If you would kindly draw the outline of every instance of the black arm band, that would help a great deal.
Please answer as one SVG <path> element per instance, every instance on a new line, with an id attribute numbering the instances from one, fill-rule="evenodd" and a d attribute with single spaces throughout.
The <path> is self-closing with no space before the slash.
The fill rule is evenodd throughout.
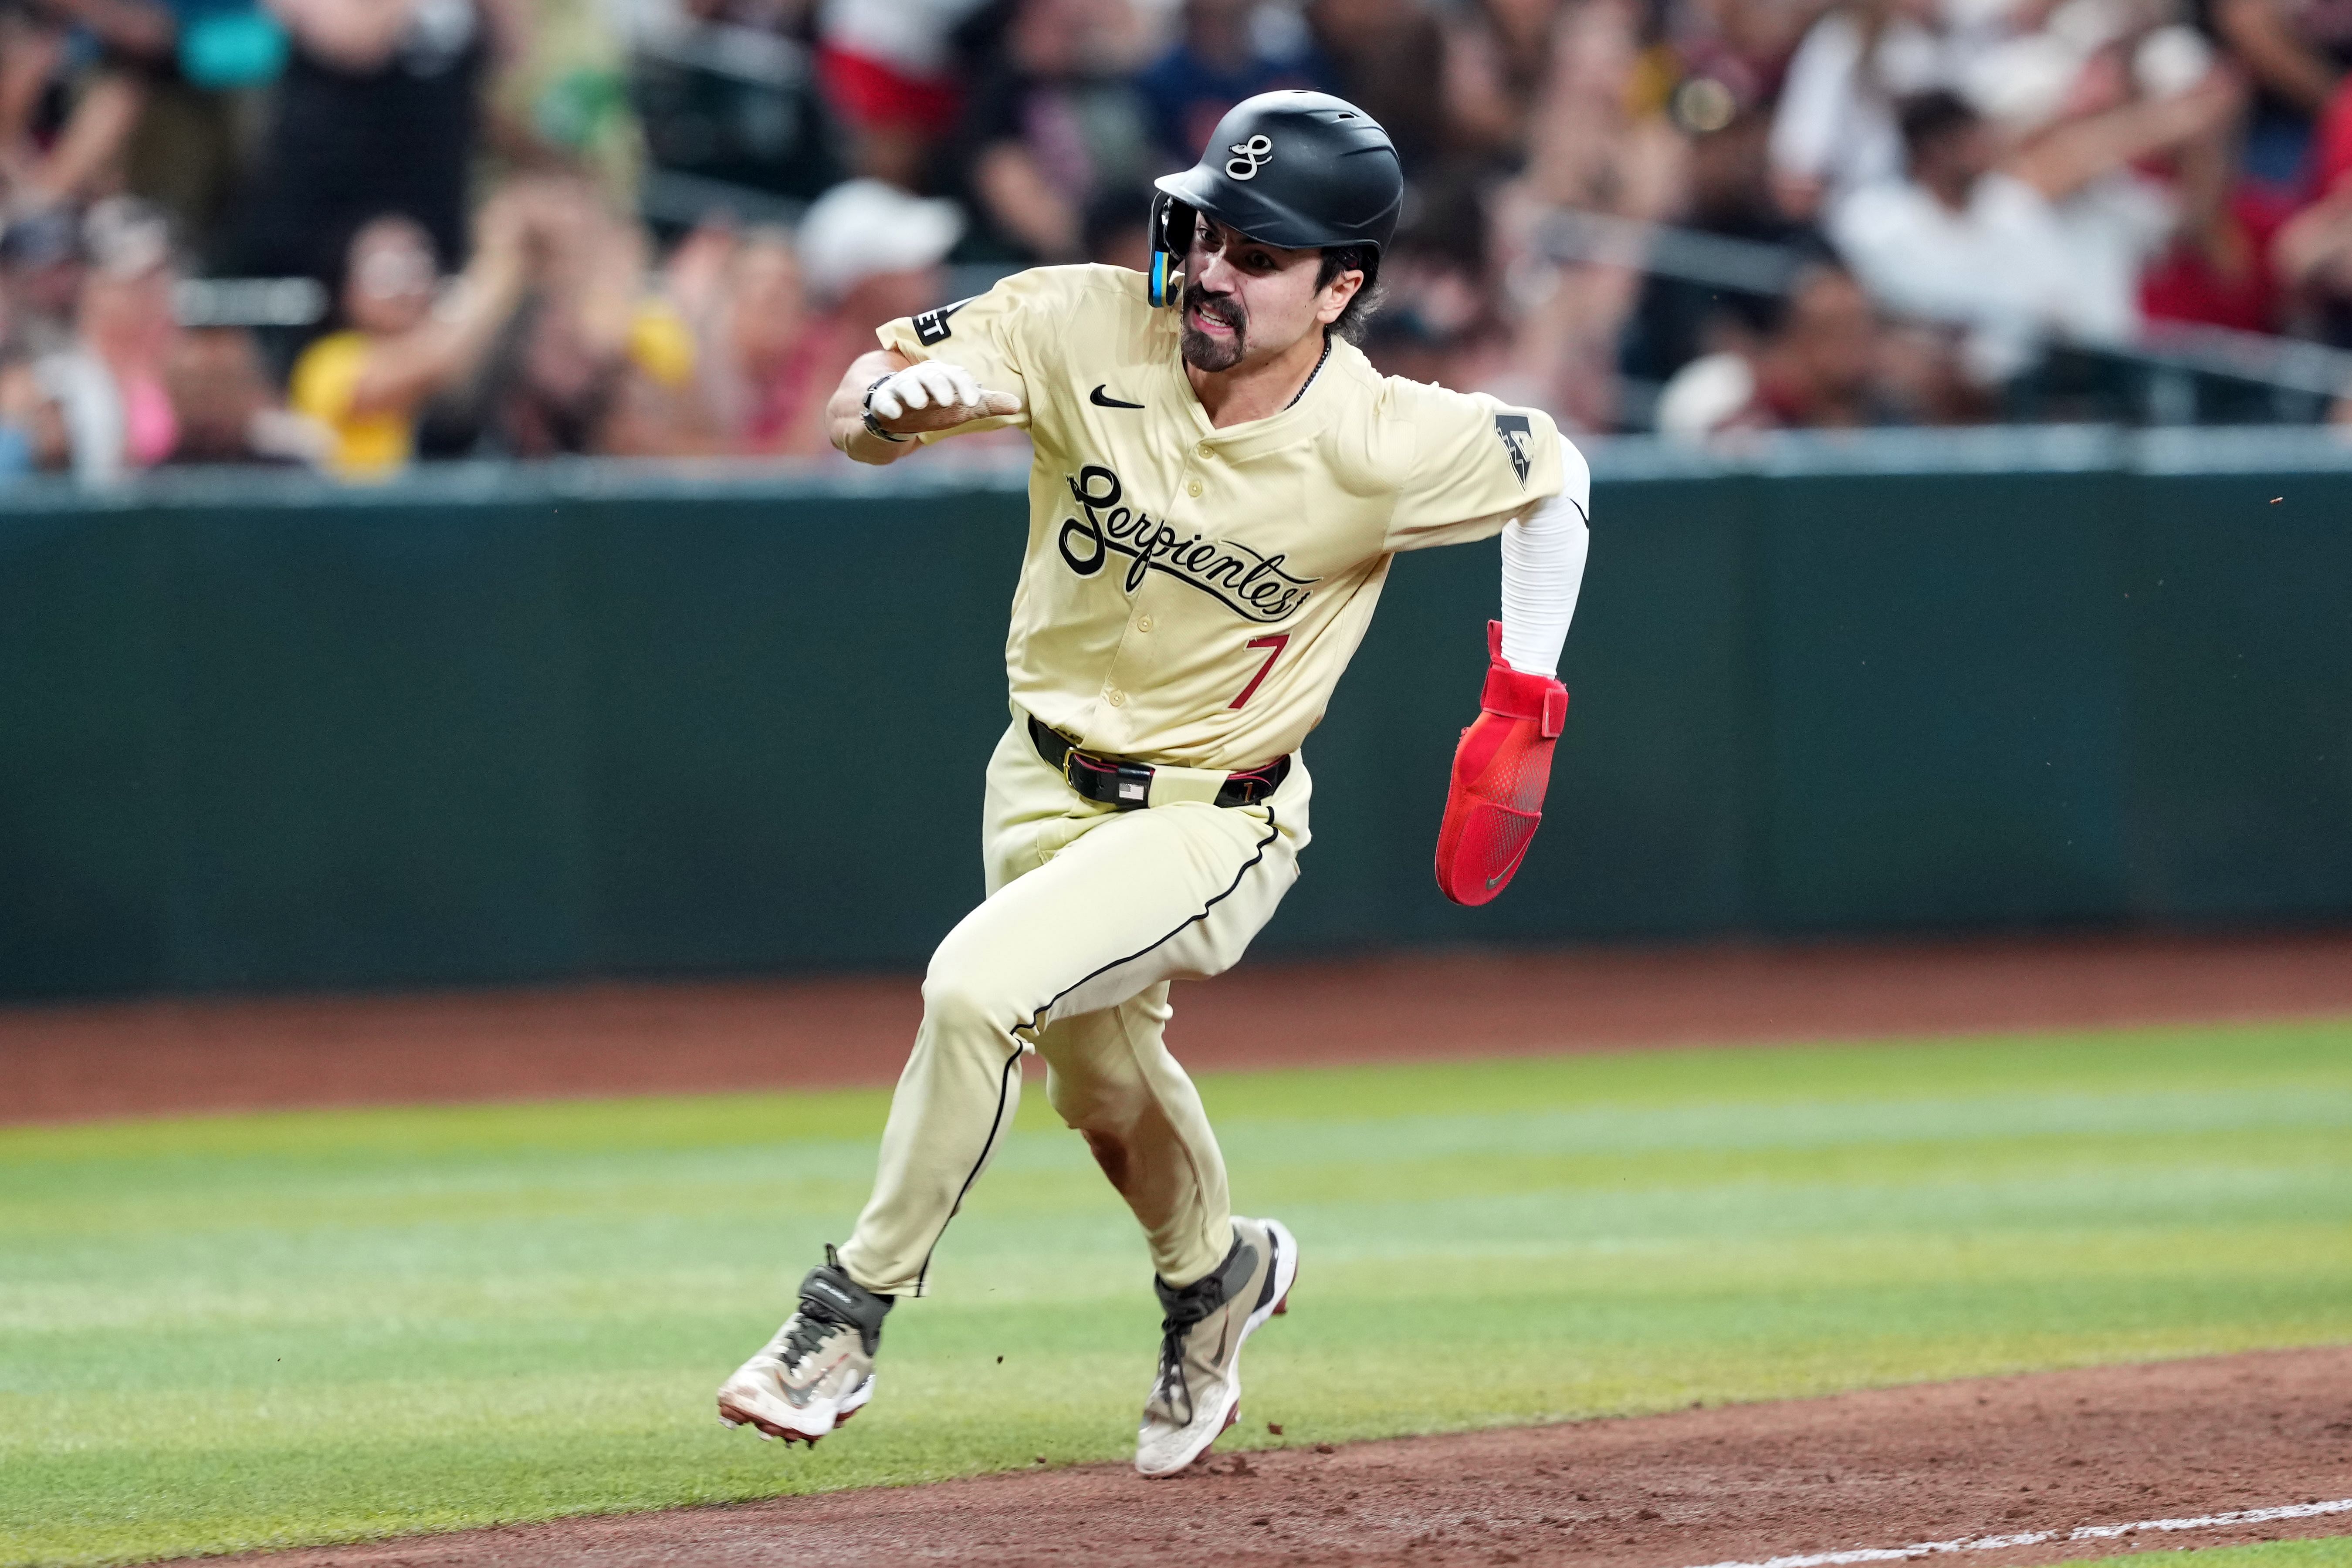
<path id="1" fill-rule="evenodd" d="M 877 437 L 894 444 L 903 444 L 912 439 L 909 435 L 894 433 L 882 426 L 876 418 L 871 407 L 874 392 L 898 372 L 894 371 L 878 378 L 866 388 L 863 402 L 863 423 L 866 429 Z"/>

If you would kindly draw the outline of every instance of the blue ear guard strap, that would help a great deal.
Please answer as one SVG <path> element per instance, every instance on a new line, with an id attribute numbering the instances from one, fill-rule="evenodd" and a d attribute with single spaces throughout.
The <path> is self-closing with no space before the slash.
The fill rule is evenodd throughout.
<path id="1" fill-rule="evenodd" d="M 1150 222 L 1152 255 L 1147 279 L 1149 303 L 1156 308 L 1177 304 L 1181 291 L 1181 269 L 1195 222 L 1195 210 L 1163 192 L 1154 195 Z M 1183 243 L 1181 250 L 1176 246 L 1180 234 Z"/>

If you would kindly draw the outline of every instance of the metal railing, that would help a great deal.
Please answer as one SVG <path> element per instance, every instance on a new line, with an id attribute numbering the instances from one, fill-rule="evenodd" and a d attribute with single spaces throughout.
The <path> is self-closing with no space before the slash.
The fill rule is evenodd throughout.
<path id="1" fill-rule="evenodd" d="M 883 496 L 916 500 L 986 493 L 1016 498 L 1026 491 L 1030 460 L 1024 449 L 999 447 L 959 455 L 951 445 L 884 469 L 834 459 L 629 459 L 568 457 L 530 461 L 472 460 L 422 465 L 388 482 L 352 486 L 306 470 L 238 467 L 162 467 L 99 486 L 84 486 L 64 475 L 32 476 L 0 488 L 0 513 L 21 509 L 105 512 L 151 508 L 459 509 L 499 505 L 592 501 L 688 502 L 717 499 L 850 499 Z M 2132 473 L 2168 477 L 2204 475 L 2287 476 L 2352 472 L 2352 427 L 2256 426 L 2158 429 L 2052 424 L 1817 432 L 1750 432 L 1705 445 L 1645 435 L 1578 437 L 1598 484 L 1612 485 L 1750 475 L 1778 480 L 1837 476 Z"/>

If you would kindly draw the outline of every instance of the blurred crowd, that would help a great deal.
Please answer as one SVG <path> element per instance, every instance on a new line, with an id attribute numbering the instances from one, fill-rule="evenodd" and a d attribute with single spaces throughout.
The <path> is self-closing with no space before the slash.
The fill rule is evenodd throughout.
<path id="1" fill-rule="evenodd" d="M 1141 267 L 1150 179 L 1194 161 L 1224 110 L 1262 89 L 1313 86 L 1351 98 L 1390 129 L 1412 184 L 1365 349 L 1383 370 L 1546 407 L 1571 429 L 1703 435 L 1740 429 L 1979 422 L 2077 406 L 2047 395 L 2055 357 L 2134 352 L 2178 325 L 2352 344 L 2352 0 L 0 0 L 0 475 L 63 469 L 97 481 L 166 463 L 278 463 L 375 478 L 432 456 L 824 456 L 823 400 L 877 326 L 1023 265 L 1089 259 Z"/>

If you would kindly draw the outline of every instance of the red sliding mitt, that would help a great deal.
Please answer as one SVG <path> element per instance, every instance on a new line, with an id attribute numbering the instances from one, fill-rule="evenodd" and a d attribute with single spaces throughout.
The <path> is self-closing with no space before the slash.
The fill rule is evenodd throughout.
<path id="1" fill-rule="evenodd" d="M 1451 787 L 1436 850 L 1435 873 L 1440 890 L 1454 903 L 1477 906 L 1492 900 L 1515 874 L 1540 821 L 1557 738 L 1563 729 L 1570 694 L 1557 679 L 1514 670 L 1501 656 L 1501 622 L 1490 621 L 1488 633 L 1490 661 L 1478 718 L 1464 731 L 1454 759 Z"/>

